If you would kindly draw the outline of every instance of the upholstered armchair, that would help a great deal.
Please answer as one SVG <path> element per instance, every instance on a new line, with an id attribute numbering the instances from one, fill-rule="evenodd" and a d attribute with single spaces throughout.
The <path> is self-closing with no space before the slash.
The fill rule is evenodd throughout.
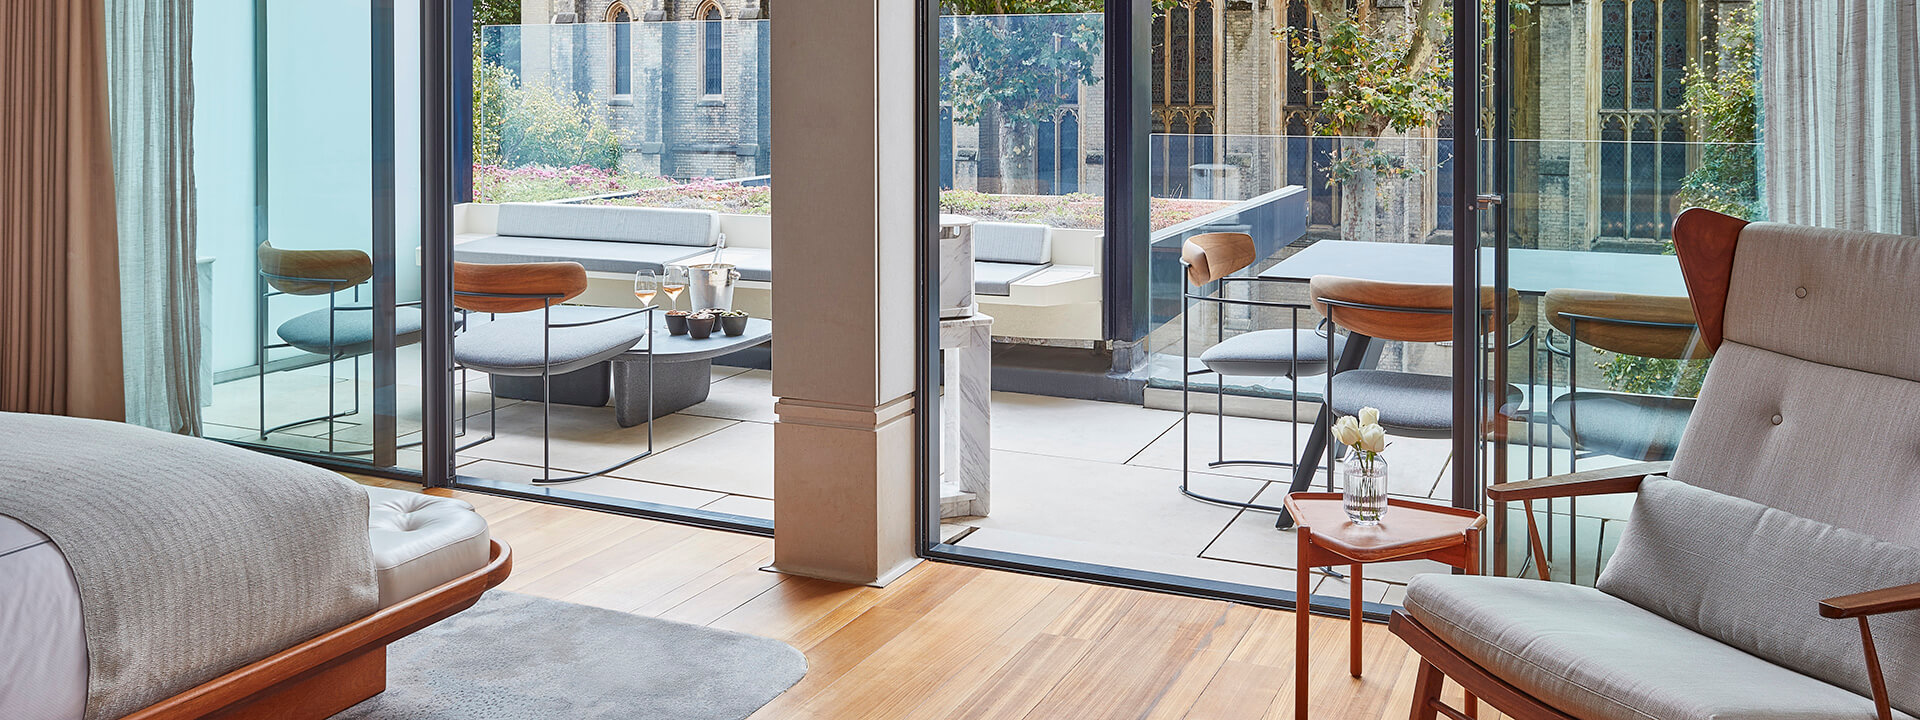
<path id="1" fill-rule="evenodd" d="M 1495 485 L 1489 499 L 1501 503 L 1636 491 L 1635 507 L 1615 553 L 1594 588 L 1504 577 L 1425 575 L 1415 578 L 1391 628 L 1423 657 L 1411 718 L 1466 717 L 1439 699 L 1446 678 L 1515 719 L 1909 719 L 1920 714 L 1920 611 L 1920 567 L 1920 372 L 1920 238 L 1744 222 L 1697 208 L 1680 215 L 1673 232 L 1701 335 L 1716 357 L 1673 460 Z"/>

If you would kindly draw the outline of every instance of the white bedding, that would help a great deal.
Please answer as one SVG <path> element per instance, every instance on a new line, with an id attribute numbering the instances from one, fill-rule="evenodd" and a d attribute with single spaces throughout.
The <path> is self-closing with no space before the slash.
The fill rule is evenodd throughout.
<path id="1" fill-rule="evenodd" d="M 87 693 L 88 672 L 86 642 L 83 631 L 79 589 L 61 552 L 46 536 L 12 518 L 0 514 L 0 648 L 7 650 L 0 653 L 0 718 L 11 720 L 77 720 L 83 716 Z"/>

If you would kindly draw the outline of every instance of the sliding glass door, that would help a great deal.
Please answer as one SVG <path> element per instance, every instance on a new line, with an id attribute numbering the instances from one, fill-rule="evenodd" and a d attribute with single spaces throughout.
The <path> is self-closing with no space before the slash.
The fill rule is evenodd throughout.
<path id="1" fill-rule="evenodd" d="M 421 413 L 419 217 L 418 11 L 383 0 L 341 3 L 270 3 L 263 0 L 215 0 L 195 4 L 195 160 L 205 372 L 211 387 L 203 413 L 206 436 L 349 467 L 418 469 Z"/>

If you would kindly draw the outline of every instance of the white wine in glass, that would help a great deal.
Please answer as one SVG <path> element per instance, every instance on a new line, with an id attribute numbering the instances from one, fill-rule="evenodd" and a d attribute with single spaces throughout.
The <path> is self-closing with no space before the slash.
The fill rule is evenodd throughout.
<path id="1" fill-rule="evenodd" d="M 679 298 L 685 290 L 688 279 L 687 268 L 680 266 L 667 266 L 662 289 L 670 298 L 673 310 L 677 310 L 677 303 Z"/>
<path id="2" fill-rule="evenodd" d="M 652 271 L 640 271 L 635 274 L 634 291 L 643 308 L 651 306 L 660 286 L 660 282 L 656 273 Z"/>

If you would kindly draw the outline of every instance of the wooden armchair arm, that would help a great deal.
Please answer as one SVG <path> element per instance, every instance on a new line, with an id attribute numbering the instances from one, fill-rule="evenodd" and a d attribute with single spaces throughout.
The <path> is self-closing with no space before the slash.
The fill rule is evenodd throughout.
<path id="1" fill-rule="evenodd" d="M 1645 477 L 1665 473 L 1670 466 L 1670 462 L 1647 462 L 1497 484 L 1488 487 L 1487 494 L 1492 501 L 1501 502 L 1634 492 Z"/>
<path id="2" fill-rule="evenodd" d="M 1546 553 L 1532 505 L 1532 500 L 1634 492 L 1646 476 L 1665 473 L 1671 464 L 1667 462 L 1647 462 L 1491 485 L 1487 490 L 1488 498 L 1498 503 L 1517 501 L 1525 504 L 1529 540 L 1537 575 L 1542 580 L 1550 580 Z"/>
<path id="3" fill-rule="evenodd" d="M 1835 619 L 1860 617 L 1912 610 L 1920 610 L 1920 583 L 1916 583 L 1827 599 L 1820 602 L 1820 613 L 1823 617 Z"/>
<path id="4" fill-rule="evenodd" d="M 1916 583 L 1832 598 L 1820 602 L 1820 615 L 1832 619 L 1858 618 L 1872 694 L 1880 720 L 1892 720 L 1890 699 L 1868 621 L 1871 615 L 1914 610 L 1920 610 L 1920 583 Z"/>

